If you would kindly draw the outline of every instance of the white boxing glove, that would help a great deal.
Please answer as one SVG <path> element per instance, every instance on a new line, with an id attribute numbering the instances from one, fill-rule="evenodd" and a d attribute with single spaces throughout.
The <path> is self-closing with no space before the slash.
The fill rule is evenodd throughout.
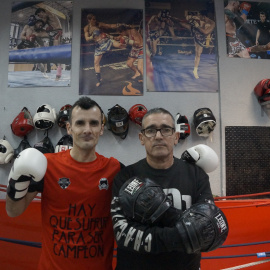
<path id="1" fill-rule="evenodd" d="M 208 146 L 203 144 L 198 145 L 190 148 L 183 152 L 181 158 L 186 161 L 193 163 L 200 167 L 207 173 L 209 173 L 213 171 L 218 167 L 219 159 L 217 155 L 213 149 Z"/>
<path id="2" fill-rule="evenodd" d="M 9 184 L 7 188 L 7 194 L 12 200 L 17 201 L 25 197 L 28 191 L 29 186 L 31 181 L 40 182 L 43 178 L 46 172 L 47 168 L 47 160 L 45 156 L 38 150 L 34 148 L 27 148 L 21 152 L 15 160 L 10 172 L 9 177 Z"/>
<path id="3" fill-rule="evenodd" d="M 1 139 L 0 142 L 0 164 L 8 164 L 6 163 L 10 162 L 14 155 L 14 150 L 8 141 L 4 139 Z"/>

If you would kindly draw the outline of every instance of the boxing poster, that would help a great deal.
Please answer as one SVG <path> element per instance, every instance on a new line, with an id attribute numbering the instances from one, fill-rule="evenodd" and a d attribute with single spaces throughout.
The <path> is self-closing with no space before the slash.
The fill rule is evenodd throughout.
<path id="1" fill-rule="evenodd" d="M 234 1 L 236 0 L 226 0 L 224 3 L 224 12 L 225 22 L 226 38 L 227 56 L 232 58 L 234 57 L 258 59 L 270 59 L 270 3 L 264 2 Z"/>
<path id="2" fill-rule="evenodd" d="M 186 92 L 217 92 L 219 88 L 218 85 L 218 57 L 216 31 L 216 25 L 214 1 L 210 0 L 191 1 L 189 0 L 153 1 L 145 0 L 145 26 L 146 48 L 146 79 L 147 91 Z"/>
<path id="3" fill-rule="evenodd" d="M 81 39 L 80 62 L 79 95 L 117 95 L 121 96 L 126 95 L 132 96 L 143 95 L 143 68 L 144 56 L 143 33 L 143 11 L 138 9 L 82 9 L 81 16 Z"/>
<path id="4" fill-rule="evenodd" d="M 10 88 L 21 87 L 57 87 L 70 86 L 71 70 L 71 57 L 72 27 L 71 22 L 73 5 L 72 1 L 39 1 L 37 2 L 13 2 L 12 6 L 10 32 L 9 47 L 9 58 L 8 85 Z"/>

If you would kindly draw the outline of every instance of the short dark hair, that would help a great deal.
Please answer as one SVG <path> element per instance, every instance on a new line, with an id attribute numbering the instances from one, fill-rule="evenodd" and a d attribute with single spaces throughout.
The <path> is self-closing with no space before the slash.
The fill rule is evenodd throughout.
<path id="1" fill-rule="evenodd" d="M 45 9 L 41 8 L 39 8 L 35 11 L 35 15 L 37 15 L 41 12 L 45 12 L 44 13 L 46 12 Z"/>
<path id="2" fill-rule="evenodd" d="M 173 116 L 169 111 L 165 109 L 160 107 L 155 107 L 157 108 L 153 108 L 147 111 L 147 112 L 144 116 L 142 120 L 142 127 L 143 125 L 144 119 L 146 119 L 149 115 L 154 114 L 158 114 L 162 113 L 165 114 L 170 115 L 173 121 L 173 123 L 175 126 L 174 121 L 175 121 Z"/>
<path id="3" fill-rule="evenodd" d="M 39 19 L 35 21 L 35 25 L 40 22 L 42 23 L 42 27 L 46 26 L 45 25 L 44 21 Z"/>
<path id="4" fill-rule="evenodd" d="M 88 110 L 96 106 L 100 110 L 101 114 L 101 121 L 103 121 L 103 116 L 104 114 L 102 109 L 98 103 L 90 98 L 85 96 L 84 96 L 80 98 L 72 105 L 71 111 L 70 109 L 69 114 L 69 122 L 71 122 L 71 118 L 73 109 L 78 106 L 79 107 L 84 110 Z"/>
<path id="5" fill-rule="evenodd" d="M 96 17 L 94 14 L 90 13 L 87 15 L 87 19 L 90 20 L 94 17 Z"/>

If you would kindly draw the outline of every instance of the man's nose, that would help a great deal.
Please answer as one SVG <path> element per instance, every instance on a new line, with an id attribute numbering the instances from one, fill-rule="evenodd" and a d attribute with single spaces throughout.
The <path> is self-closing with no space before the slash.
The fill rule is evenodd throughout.
<path id="1" fill-rule="evenodd" d="M 157 130 L 155 137 L 156 138 L 163 138 L 163 136 L 161 132 L 161 130 Z"/>
<path id="2" fill-rule="evenodd" d="M 84 132 L 87 133 L 91 133 L 92 132 L 92 128 L 90 124 L 86 124 L 84 128 Z"/>

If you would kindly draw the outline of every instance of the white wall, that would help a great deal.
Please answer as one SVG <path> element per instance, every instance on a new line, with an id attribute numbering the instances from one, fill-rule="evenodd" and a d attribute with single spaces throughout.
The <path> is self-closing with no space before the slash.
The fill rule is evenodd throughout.
<path id="1" fill-rule="evenodd" d="M 226 56 L 225 31 L 223 7 L 223 1 L 215 0 L 218 45 L 219 61 L 220 91 L 216 93 L 158 92 L 144 92 L 144 96 L 92 96 L 101 106 L 106 114 L 114 104 L 119 104 L 127 110 L 136 103 L 143 103 L 148 109 L 158 106 L 168 108 L 173 115 L 179 112 L 187 116 L 191 125 L 191 134 L 184 142 L 180 142 L 175 148 L 175 156 L 179 157 L 186 148 L 202 143 L 208 145 L 216 151 L 220 159 L 220 165 L 217 170 L 209 174 L 213 193 L 217 195 L 225 195 L 226 186 L 225 163 L 225 126 L 266 126 L 269 122 L 269 118 L 261 109 L 253 93 L 253 88 L 261 79 L 269 77 L 269 60 L 237 59 L 231 59 Z M 68 103 L 72 104 L 78 99 L 80 46 L 81 8 L 129 8 L 144 9 L 144 0 L 110 0 L 90 1 L 74 0 L 73 25 L 72 61 L 71 87 L 55 88 L 8 88 L 8 46 L 11 5 L 12 1 L 2 0 L 0 14 L 0 63 L 0 138 L 5 137 L 15 149 L 22 140 L 11 132 L 10 125 L 15 117 L 25 105 L 33 115 L 40 104 L 48 103 L 57 110 L 63 105 Z M 113 135 L 110 131 L 106 130 L 97 147 L 98 152 L 106 156 L 114 156 L 126 165 L 130 164 L 145 156 L 144 147 L 140 145 L 138 138 L 139 128 L 134 124 L 130 122 L 130 128 L 127 138 L 123 140 Z M 212 137 L 207 138 L 199 137 L 196 133 L 192 123 L 194 110 L 203 107 L 210 107 L 218 121 Z M 49 132 L 49 136 L 54 144 L 66 133 L 56 125 Z M 7 179 L 12 163 L 0 166 L 0 184 L 7 184 Z M 45 137 L 43 131 L 35 130 L 27 137 L 32 146 Z"/>

